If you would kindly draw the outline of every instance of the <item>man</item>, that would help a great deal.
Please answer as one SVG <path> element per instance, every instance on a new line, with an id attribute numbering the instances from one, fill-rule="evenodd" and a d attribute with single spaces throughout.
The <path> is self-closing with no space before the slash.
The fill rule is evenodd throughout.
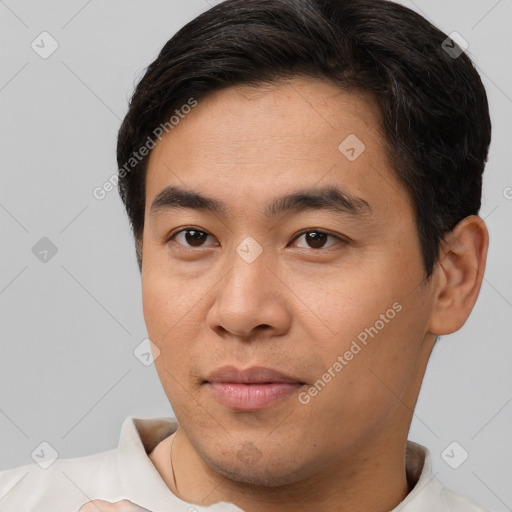
<path id="1" fill-rule="evenodd" d="M 478 212 L 491 131 L 486 94 L 476 70 L 457 44 L 412 10 L 384 0 L 227 0 L 191 21 L 166 44 L 137 87 L 118 137 L 119 189 L 132 225 L 142 283 L 144 317 L 155 356 L 155 366 L 177 419 L 126 419 L 118 449 L 77 459 L 59 460 L 46 472 L 25 466 L 0 474 L 1 489 L 13 488 L 2 505 L 6 511 L 80 510 L 223 511 L 271 512 L 304 511 L 483 511 L 481 507 L 445 489 L 433 478 L 428 450 L 406 439 L 428 360 L 437 338 L 462 328 L 480 292 L 488 246 L 488 231 Z"/>

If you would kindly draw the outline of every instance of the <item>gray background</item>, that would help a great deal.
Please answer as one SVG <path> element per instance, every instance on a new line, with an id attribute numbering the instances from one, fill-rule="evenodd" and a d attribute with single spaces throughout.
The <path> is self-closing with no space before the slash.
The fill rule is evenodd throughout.
<path id="1" fill-rule="evenodd" d="M 0 295 L 0 470 L 32 462 L 31 453 L 43 440 L 49 442 L 61 457 L 76 457 L 116 447 L 121 423 L 128 416 L 169 416 L 173 415 L 153 366 L 144 366 L 132 353 L 146 336 L 140 297 L 140 280 L 128 222 L 116 190 L 99 202 L 91 192 L 116 172 L 115 149 L 117 132 L 135 83 L 163 45 L 182 25 L 210 6 L 203 0 L 170 1 L 72 0 L 26 1 L 0 0 L 0 36 L 2 63 L 0 70 L 0 228 L 1 232 Z M 468 51 L 482 75 L 489 96 L 493 123 L 493 140 L 486 174 L 481 214 L 489 226 L 491 242 L 484 285 L 472 316 L 459 332 L 440 339 L 429 365 L 409 437 L 431 449 L 435 476 L 448 488 L 472 498 L 494 511 L 512 510 L 512 381 L 511 362 L 512 290 L 510 219 L 512 212 L 511 141 L 512 89 L 511 54 L 512 0 L 419 0 L 402 2 L 427 17 L 448 34 L 457 30 L 469 43 Z M 50 58 L 42 59 L 30 45 L 45 30 L 60 44 Z M 458 469 L 452 469 L 441 455 L 454 440 L 470 454 Z M 58 248 L 57 254 L 42 263 L 31 250 L 45 236 Z"/>

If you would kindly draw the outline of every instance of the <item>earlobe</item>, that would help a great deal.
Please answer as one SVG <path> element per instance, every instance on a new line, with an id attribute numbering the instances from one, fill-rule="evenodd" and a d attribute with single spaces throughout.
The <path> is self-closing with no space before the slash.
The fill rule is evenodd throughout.
<path id="1" fill-rule="evenodd" d="M 482 218 L 473 215 L 465 218 L 457 224 L 453 230 L 447 234 L 442 244 L 439 260 L 435 268 L 436 278 L 436 286 L 429 331 L 436 335 L 444 335 L 452 333 L 458 330 L 464 325 L 476 302 L 482 283 L 486 262 L 489 240 L 488 230 Z"/>

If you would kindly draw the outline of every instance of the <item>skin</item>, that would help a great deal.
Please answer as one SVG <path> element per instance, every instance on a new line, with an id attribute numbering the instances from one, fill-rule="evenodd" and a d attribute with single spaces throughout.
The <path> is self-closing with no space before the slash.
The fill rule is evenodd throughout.
<path id="1" fill-rule="evenodd" d="M 108 502 L 103 500 L 94 500 L 89 502 L 80 508 L 78 512 L 150 512 L 138 506 L 127 500 L 123 500 L 113 503 Z"/>
<path id="2" fill-rule="evenodd" d="M 408 432 L 426 366 L 437 335 L 449 334 L 461 328 L 473 308 L 481 286 L 488 247 L 488 231 L 480 216 L 466 217 L 446 237 L 432 277 L 426 281 L 412 201 L 387 162 L 386 143 L 380 129 L 380 113 L 372 96 L 344 91 L 312 78 L 298 77 L 267 88 L 232 87 L 208 96 L 154 147 L 148 164 L 142 274 L 143 309 L 149 337 L 161 352 L 154 363 L 179 424 L 178 433 L 164 439 L 149 456 L 170 489 L 183 500 L 203 506 L 226 500 L 248 512 L 345 511 L 390 511 L 410 493 L 405 474 L 405 451 Z M 219 403 L 204 383 L 208 373 L 228 363 L 243 368 L 255 365 L 267 366 L 299 377 L 306 392 L 349 349 L 354 339 L 397 303 L 402 308 L 307 405 L 300 402 L 297 393 L 260 411 L 240 412 Z M 372 213 L 358 216 L 315 209 L 268 219 L 262 214 L 265 203 L 300 188 L 311 189 L 333 184 L 368 202 Z M 187 208 L 166 210 L 150 216 L 152 200 L 169 184 L 202 193 L 225 203 L 227 216 Z M 367 147 L 355 161 L 349 161 L 337 147 L 350 134 L 355 134 Z M 250 264 L 235 251 L 247 235 L 255 239 L 264 251 Z M 191 227 L 210 235 L 195 247 L 178 231 Z M 324 244 L 311 247 L 303 233 L 307 230 L 329 233 Z M 173 459 L 175 487 L 169 453 L 173 441 Z M 253 461 L 242 457 L 250 449 Z"/>

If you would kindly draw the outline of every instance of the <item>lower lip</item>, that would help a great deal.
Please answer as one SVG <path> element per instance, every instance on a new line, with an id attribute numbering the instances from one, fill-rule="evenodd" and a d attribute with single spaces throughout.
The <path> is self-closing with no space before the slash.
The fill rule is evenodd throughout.
<path id="1" fill-rule="evenodd" d="M 299 383 L 275 383 L 253 384 L 215 382 L 211 383 L 207 383 L 209 387 L 223 404 L 233 409 L 247 411 L 263 409 L 269 406 L 275 402 L 291 396 L 303 385 Z"/>

